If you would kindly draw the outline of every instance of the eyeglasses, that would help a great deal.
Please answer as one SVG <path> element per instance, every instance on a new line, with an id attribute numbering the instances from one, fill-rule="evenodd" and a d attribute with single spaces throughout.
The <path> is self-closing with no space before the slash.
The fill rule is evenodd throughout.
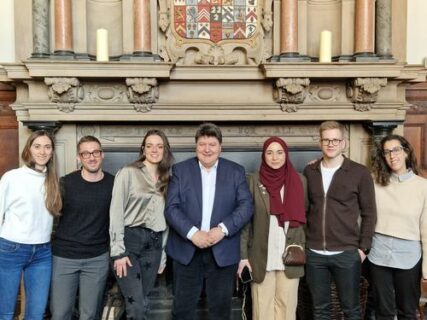
<path id="1" fill-rule="evenodd" d="M 343 139 L 322 139 L 320 140 L 323 146 L 328 146 L 332 143 L 333 146 L 338 146 L 341 141 L 343 141 Z"/>
<path id="2" fill-rule="evenodd" d="M 383 152 L 383 156 L 386 157 L 390 157 L 392 155 L 400 155 L 404 149 L 402 146 L 397 146 L 390 150 L 388 149 L 384 149 Z"/>
<path id="3" fill-rule="evenodd" d="M 92 154 L 94 158 L 99 158 L 102 154 L 103 151 L 101 150 L 95 150 L 92 152 L 84 151 L 78 154 L 84 159 L 89 159 Z"/>

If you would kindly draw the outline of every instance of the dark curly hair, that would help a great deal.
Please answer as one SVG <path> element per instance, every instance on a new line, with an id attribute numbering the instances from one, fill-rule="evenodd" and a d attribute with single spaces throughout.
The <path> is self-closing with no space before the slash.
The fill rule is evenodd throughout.
<path id="1" fill-rule="evenodd" d="M 375 155 L 372 168 L 373 173 L 375 181 L 378 184 L 385 186 L 389 184 L 392 171 L 389 166 L 388 166 L 383 152 L 385 143 L 392 140 L 398 140 L 402 147 L 404 151 L 407 155 L 405 162 L 408 169 L 410 168 L 415 174 L 419 174 L 419 169 L 417 161 L 413 147 L 410 144 L 403 136 L 397 135 L 388 135 L 382 139 L 376 149 Z"/>

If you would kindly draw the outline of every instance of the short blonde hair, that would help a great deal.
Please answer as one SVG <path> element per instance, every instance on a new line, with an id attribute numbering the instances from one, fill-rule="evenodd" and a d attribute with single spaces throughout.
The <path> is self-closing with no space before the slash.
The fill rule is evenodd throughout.
<path id="1" fill-rule="evenodd" d="M 319 132 L 320 138 L 322 137 L 322 133 L 327 130 L 336 129 L 340 130 L 342 136 L 344 139 L 345 131 L 344 125 L 336 121 L 325 121 L 323 122 L 322 122 L 319 128 Z"/>

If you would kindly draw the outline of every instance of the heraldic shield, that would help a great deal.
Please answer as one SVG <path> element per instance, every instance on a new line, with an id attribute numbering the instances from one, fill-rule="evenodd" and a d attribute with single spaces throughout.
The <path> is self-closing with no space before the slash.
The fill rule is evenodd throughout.
<path id="1" fill-rule="evenodd" d="M 163 30 L 165 44 L 161 51 L 161 55 L 165 60 L 180 64 L 240 65 L 257 65 L 263 61 L 271 55 L 271 48 L 265 45 L 270 42 L 272 25 L 272 0 L 159 0 L 160 7 L 159 18 L 159 26 Z M 165 24 L 166 18 L 170 18 L 170 23 Z M 168 13 L 162 16 L 162 12 Z"/>

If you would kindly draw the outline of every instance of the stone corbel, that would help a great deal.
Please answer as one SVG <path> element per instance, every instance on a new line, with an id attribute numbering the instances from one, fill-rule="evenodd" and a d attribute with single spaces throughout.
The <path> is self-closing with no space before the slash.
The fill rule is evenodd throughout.
<path id="1" fill-rule="evenodd" d="M 302 104 L 304 101 L 307 95 L 310 82 L 309 78 L 280 78 L 276 80 L 275 89 L 273 92 L 275 101 L 279 103 L 282 111 L 287 112 L 297 112 L 297 105 Z"/>
<path id="2" fill-rule="evenodd" d="M 347 86 L 347 97 L 351 99 L 353 103 L 354 108 L 356 111 L 365 112 L 371 110 L 374 104 L 377 100 L 379 90 L 380 91 L 381 87 L 385 87 L 387 84 L 387 78 L 357 78 L 349 82 Z"/>
<path id="3" fill-rule="evenodd" d="M 50 101 L 57 104 L 58 110 L 64 112 L 68 113 L 74 111 L 75 104 L 80 102 L 84 98 L 83 89 L 78 79 L 76 78 L 51 78 L 47 77 L 49 78 L 45 78 L 45 84 L 49 86 L 48 95 Z"/>
<path id="4" fill-rule="evenodd" d="M 157 101 L 159 96 L 158 87 L 158 83 L 156 78 L 127 78 L 126 83 L 128 90 L 127 94 L 128 96 L 129 102 L 134 104 L 134 107 L 137 112 L 147 112 L 151 111 L 153 104 Z"/>

